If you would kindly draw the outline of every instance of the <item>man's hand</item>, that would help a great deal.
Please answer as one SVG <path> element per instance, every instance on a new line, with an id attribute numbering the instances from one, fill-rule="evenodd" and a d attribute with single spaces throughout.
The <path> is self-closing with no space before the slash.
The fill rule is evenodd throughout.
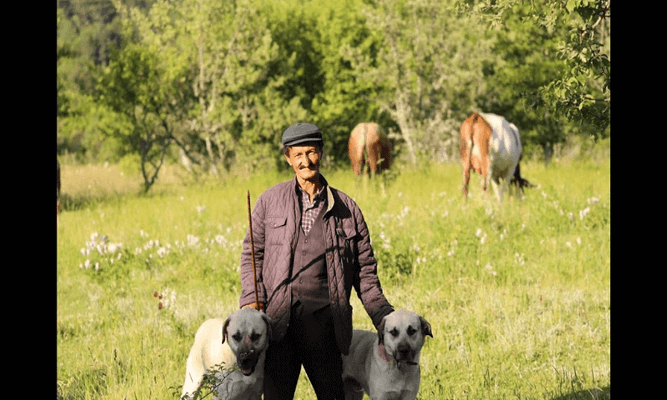
<path id="1" fill-rule="evenodd" d="M 243 308 L 251 308 L 260 311 L 264 312 L 264 303 L 260 302 L 253 302 L 240 307 Z"/>

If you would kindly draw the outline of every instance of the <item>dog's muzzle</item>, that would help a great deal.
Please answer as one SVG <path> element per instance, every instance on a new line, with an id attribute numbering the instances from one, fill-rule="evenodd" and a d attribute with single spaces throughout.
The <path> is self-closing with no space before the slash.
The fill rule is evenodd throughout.
<path id="1" fill-rule="evenodd" d="M 403 344 L 399 344 L 394 352 L 393 357 L 398 363 L 403 362 L 409 365 L 417 365 L 417 363 L 413 361 L 416 353 L 409 345 Z"/>
<path id="2" fill-rule="evenodd" d="M 249 349 L 246 351 L 240 352 L 237 356 L 237 364 L 244 376 L 248 376 L 254 372 L 257 362 L 258 362 L 259 352 L 254 349 Z"/>

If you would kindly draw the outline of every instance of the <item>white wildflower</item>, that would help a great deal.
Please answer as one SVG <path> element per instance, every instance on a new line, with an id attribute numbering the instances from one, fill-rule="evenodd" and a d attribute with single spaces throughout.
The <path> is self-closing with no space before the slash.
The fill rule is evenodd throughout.
<path id="1" fill-rule="evenodd" d="M 160 247 L 157 251 L 158 257 L 159 255 L 162 259 L 163 258 L 170 252 L 164 247 Z"/>
<path id="2" fill-rule="evenodd" d="M 95 242 L 97 237 L 99 236 L 98 232 L 94 232 L 92 233 L 90 238 L 92 242 Z"/>
<path id="3" fill-rule="evenodd" d="M 574 214 L 571 212 L 570 211 L 567 215 L 570 220 L 573 221 L 574 217 Z"/>
<path id="4" fill-rule="evenodd" d="M 134 254 L 136 255 L 141 254 L 143 250 L 141 248 L 137 247 L 138 248 L 135 248 Z"/>
<path id="5" fill-rule="evenodd" d="M 581 245 L 581 238 L 579 237 L 577 237 L 576 241 L 578 245 Z"/>
<path id="6" fill-rule="evenodd" d="M 451 250 L 447 253 L 447 257 L 450 257 L 454 255 L 455 253 L 455 252 L 453 249 Z"/>
<path id="7" fill-rule="evenodd" d="M 480 240 L 480 244 L 483 245 L 486 239 L 487 235 L 486 232 L 483 237 Z"/>
<path id="8" fill-rule="evenodd" d="M 197 212 L 200 214 L 204 211 L 206 210 L 206 206 L 204 205 L 200 206 L 197 206 Z"/>
<path id="9" fill-rule="evenodd" d="M 117 249 L 118 251 L 119 245 L 115 243 L 110 243 L 107 248 L 107 251 L 112 254 L 116 252 Z"/>
<path id="10" fill-rule="evenodd" d="M 596 197 L 592 197 L 587 199 L 587 204 L 592 205 L 590 204 L 595 204 L 599 202 L 599 199 Z"/>
<path id="11" fill-rule="evenodd" d="M 448 211 L 446 211 L 442 214 L 442 218 L 444 218 L 448 217 Z"/>
<path id="12" fill-rule="evenodd" d="M 586 209 L 580 210 L 579 214 L 580 220 L 584 220 L 582 219 L 590 212 L 590 208 L 588 207 L 584 208 Z"/>
<path id="13" fill-rule="evenodd" d="M 91 264 L 91 261 L 88 259 L 86 259 L 85 263 L 84 261 L 84 266 L 86 269 L 90 268 Z"/>
<path id="14" fill-rule="evenodd" d="M 414 244 L 412 247 L 412 250 L 418 253 L 420 252 L 420 246 L 418 244 Z"/>
<path id="15" fill-rule="evenodd" d="M 501 232 L 500 236 L 500 240 L 501 242 L 504 238 L 504 236 Z"/>
<path id="16" fill-rule="evenodd" d="M 117 258 L 119 261 L 121 259 L 122 255 L 122 253 L 118 253 Z"/>
<path id="17" fill-rule="evenodd" d="M 182 201 L 184 201 L 184 196 L 180 196 L 179 199 Z"/>
<path id="18" fill-rule="evenodd" d="M 477 237 L 481 237 L 480 236 L 482 233 L 482 229 L 480 228 L 478 228 L 475 234 Z"/>
<path id="19" fill-rule="evenodd" d="M 571 242 L 567 241 L 566 244 L 566 245 L 568 248 L 572 248 L 572 246 Z"/>
<path id="20" fill-rule="evenodd" d="M 216 235 L 215 240 L 219 245 L 223 245 L 227 242 L 225 237 L 222 235 Z"/>
<path id="21" fill-rule="evenodd" d="M 98 271 L 100 266 L 98 261 L 97 263 L 96 261 L 95 266 L 95 271 Z"/>
<path id="22" fill-rule="evenodd" d="M 140 236 L 143 237 L 148 237 L 149 235 L 145 232 L 142 230 L 140 230 Z"/>
<path id="23" fill-rule="evenodd" d="M 106 253 L 106 246 L 102 244 L 98 244 L 96 247 L 96 249 L 100 255 L 102 255 Z"/>
<path id="24" fill-rule="evenodd" d="M 541 194 L 544 199 L 548 198 L 547 197 L 547 194 L 543 191 L 542 190 Z"/>
<path id="25" fill-rule="evenodd" d="M 199 238 L 196 237 L 196 236 L 189 234 L 187 236 L 187 240 L 188 244 L 190 247 L 197 246 L 199 243 Z"/>

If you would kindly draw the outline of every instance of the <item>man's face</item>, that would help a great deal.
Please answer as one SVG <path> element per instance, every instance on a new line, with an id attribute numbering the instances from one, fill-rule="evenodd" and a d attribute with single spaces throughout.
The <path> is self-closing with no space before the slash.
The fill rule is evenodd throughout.
<path id="1" fill-rule="evenodd" d="M 290 148 L 287 155 L 285 157 L 288 163 L 294 170 L 297 177 L 301 180 L 305 180 L 309 181 L 317 178 L 319 170 L 322 154 L 315 145 L 305 145 L 301 146 L 297 145 Z"/>

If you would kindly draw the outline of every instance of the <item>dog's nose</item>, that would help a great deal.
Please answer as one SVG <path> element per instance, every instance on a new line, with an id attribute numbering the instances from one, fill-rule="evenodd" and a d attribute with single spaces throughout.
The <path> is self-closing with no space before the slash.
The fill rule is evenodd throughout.
<path id="1" fill-rule="evenodd" d="M 397 346 L 397 350 L 401 358 L 405 358 L 409 356 L 411 351 L 411 349 L 408 345 L 404 344 L 400 344 Z"/>

